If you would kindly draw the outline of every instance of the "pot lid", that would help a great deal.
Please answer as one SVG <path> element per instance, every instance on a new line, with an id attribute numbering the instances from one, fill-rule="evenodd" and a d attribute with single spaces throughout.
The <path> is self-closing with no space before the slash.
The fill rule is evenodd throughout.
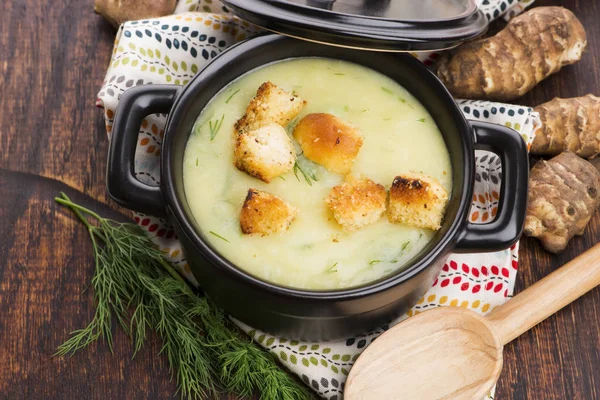
<path id="1" fill-rule="evenodd" d="M 472 0 L 221 0 L 240 18 L 265 29 L 296 38 L 339 46 L 382 51 L 429 51 L 451 48 L 483 34 L 487 28 L 487 19 Z"/>

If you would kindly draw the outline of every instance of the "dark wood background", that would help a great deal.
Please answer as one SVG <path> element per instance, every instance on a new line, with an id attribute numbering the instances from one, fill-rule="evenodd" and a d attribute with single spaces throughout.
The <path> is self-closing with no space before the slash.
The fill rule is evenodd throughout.
<path id="1" fill-rule="evenodd" d="M 175 390 L 165 358 L 157 355 L 160 348 L 154 337 L 132 362 L 130 344 L 118 329 L 113 355 L 102 342 L 70 358 L 51 357 L 57 346 L 74 330 L 85 325 L 93 314 L 93 300 L 91 290 L 82 294 L 93 274 L 92 249 L 85 230 L 64 210 L 53 203 L 54 196 L 63 189 L 76 200 L 114 218 L 123 218 L 129 213 L 107 200 L 104 182 L 107 143 L 101 111 L 94 108 L 95 97 L 101 84 L 113 44 L 114 30 L 92 11 L 92 1 L 23 1 L 3 2 L 0 21 L 0 398 L 57 399 L 84 398 L 170 398 Z M 497 391 L 497 399 L 600 399 L 600 290 L 596 289 L 510 344 L 505 348 L 505 364 Z M 543 82 L 519 102 L 535 106 L 556 96 L 573 97 L 589 93 L 600 95 L 600 4 L 597 0 L 537 0 L 535 5 L 562 5 L 572 10 L 582 21 L 588 31 L 588 49 L 582 61 Z M 549 255 L 533 240 L 523 239 L 517 293 L 600 241 L 600 215 L 596 215 L 582 238 L 574 239 L 564 254 Z"/>

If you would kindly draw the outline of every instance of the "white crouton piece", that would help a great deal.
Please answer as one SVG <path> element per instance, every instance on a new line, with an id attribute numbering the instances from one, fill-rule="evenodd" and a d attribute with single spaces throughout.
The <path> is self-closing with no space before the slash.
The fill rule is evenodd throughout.
<path id="1" fill-rule="evenodd" d="M 258 189 L 249 189 L 240 214 L 240 223 L 241 229 L 244 234 L 258 234 L 263 236 L 286 231 L 292 222 L 296 217 L 298 212 L 296 208 L 280 198 L 267 192 L 256 190 Z"/>
<path id="2" fill-rule="evenodd" d="M 251 101 L 247 107 L 245 115 L 234 125 L 237 132 L 242 132 L 259 128 L 270 123 L 275 123 L 284 127 L 299 114 L 307 102 L 294 94 L 287 92 L 270 82 L 265 82 L 259 88 L 256 95 Z"/>
<path id="3" fill-rule="evenodd" d="M 400 223 L 422 228 L 428 228 L 434 230 L 439 230 L 445 211 L 448 198 L 448 194 L 436 179 L 420 174 L 409 174 L 411 175 L 396 176 L 393 181 L 390 191 L 388 211 L 388 217 L 390 222 L 395 223 Z"/>
<path id="4" fill-rule="evenodd" d="M 236 139 L 236 143 L 234 152 L 235 164 L 238 169 L 251 175 L 268 183 L 274 178 L 289 171 L 293 168 L 296 158 L 296 153 L 293 145 L 292 140 L 283 127 L 275 123 L 271 123 L 254 130 L 239 133 Z"/>
<path id="5" fill-rule="evenodd" d="M 305 156 L 309 159 L 317 163 L 322 165 L 330 171 L 335 173 L 346 174 L 350 172 L 354 161 L 363 143 L 363 139 L 357 130 L 334 115 L 321 113 L 316 113 L 307 115 L 299 121 L 294 130 L 293 134 L 295 138 L 299 143 Z"/>
<path id="6" fill-rule="evenodd" d="M 387 194 L 384 186 L 378 184 L 367 178 L 359 178 L 349 175 L 345 177 L 345 182 L 337 186 L 333 187 L 326 201 L 333 216 L 345 231 L 355 231 L 367 225 L 377 222 L 386 209 L 386 202 Z"/>

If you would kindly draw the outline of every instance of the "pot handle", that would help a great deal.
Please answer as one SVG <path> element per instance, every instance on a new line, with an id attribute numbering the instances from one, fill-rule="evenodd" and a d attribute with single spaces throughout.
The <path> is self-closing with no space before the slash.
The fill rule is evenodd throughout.
<path id="1" fill-rule="evenodd" d="M 501 157 L 502 175 L 497 216 L 492 222 L 484 224 L 467 223 L 457 242 L 454 251 L 459 253 L 476 252 L 488 252 L 504 250 L 516 243 L 522 234 L 526 212 L 529 168 L 527 147 L 524 141 L 518 133 L 512 129 L 499 125 L 476 121 L 469 121 L 474 131 L 476 140 L 475 148 L 490 151 Z"/>
<path id="2" fill-rule="evenodd" d="M 132 88 L 123 93 L 115 113 L 109 150 L 106 180 L 107 190 L 111 198 L 120 205 L 132 210 L 159 217 L 166 217 L 166 206 L 160 187 L 151 186 L 141 182 L 135 177 L 134 161 L 140 127 L 144 117 L 154 113 L 168 113 L 181 86 L 169 85 L 141 85 Z"/>

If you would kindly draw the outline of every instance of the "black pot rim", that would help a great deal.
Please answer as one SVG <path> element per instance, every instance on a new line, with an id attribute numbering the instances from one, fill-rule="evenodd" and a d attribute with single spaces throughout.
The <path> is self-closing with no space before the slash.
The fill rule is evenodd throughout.
<path id="1" fill-rule="evenodd" d="M 432 88 L 448 104 L 460 126 L 457 127 L 461 134 L 463 152 L 464 156 L 463 171 L 465 177 L 463 186 L 459 190 L 453 189 L 453 193 L 460 193 L 459 208 L 449 229 L 435 244 L 428 253 L 413 261 L 410 266 L 379 280 L 360 286 L 346 289 L 317 291 L 280 286 L 258 278 L 231 263 L 208 244 L 190 223 L 182 205 L 183 200 L 176 195 L 174 174 L 172 166 L 171 143 L 177 132 L 177 122 L 184 111 L 182 105 L 195 99 L 192 88 L 211 76 L 222 73 L 228 62 L 244 57 L 246 49 L 262 46 L 268 47 L 276 42 L 287 41 L 292 45 L 297 43 L 297 39 L 275 34 L 265 34 L 245 40 L 230 47 L 209 63 L 178 93 L 168 117 L 163 142 L 163 151 L 161 155 L 161 188 L 166 201 L 169 213 L 181 227 L 182 231 L 201 253 L 211 261 L 213 265 L 227 273 L 230 277 L 244 281 L 269 292 L 293 298 L 320 300 L 331 300 L 359 298 L 381 292 L 409 280 L 423 271 L 440 256 L 446 254 L 453 246 L 466 223 L 470 207 L 473 188 L 474 158 L 474 141 L 471 128 L 449 92 L 437 77 L 419 61 L 410 55 L 395 55 L 399 62 L 412 64 L 414 68 L 421 69 L 431 83 Z M 360 52 L 361 50 L 345 49 L 350 52 Z M 310 55 L 300 55 L 296 58 L 310 57 Z M 375 53 L 385 57 L 387 53 Z M 274 56 L 273 62 L 281 60 Z M 324 46 L 314 42 L 313 46 Z"/>

